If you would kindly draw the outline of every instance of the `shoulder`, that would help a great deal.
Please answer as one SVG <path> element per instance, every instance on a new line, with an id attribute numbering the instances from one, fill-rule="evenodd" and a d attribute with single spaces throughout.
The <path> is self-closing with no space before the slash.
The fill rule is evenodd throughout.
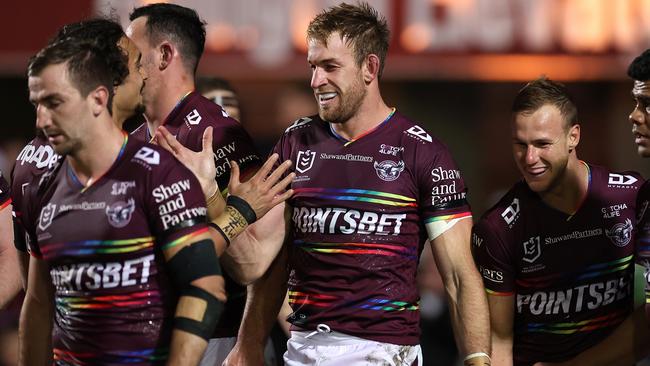
<path id="1" fill-rule="evenodd" d="M 291 123 L 289 127 L 284 131 L 284 136 L 293 136 L 308 133 L 314 130 L 316 127 L 325 123 L 326 122 L 322 121 L 318 115 L 308 116 L 302 117 L 298 119 Z"/>
<path id="2" fill-rule="evenodd" d="M 191 96 L 191 99 L 184 111 L 185 115 L 181 116 L 186 124 L 193 129 L 196 128 L 202 132 L 206 128 L 210 126 L 214 128 L 222 128 L 241 127 L 241 124 L 229 116 L 219 105 L 197 93 Z"/>
<path id="3" fill-rule="evenodd" d="M 507 193 L 503 195 L 499 201 L 484 213 L 475 226 L 476 228 L 489 230 L 493 233 L 503 233 L 511 231 L 519 221 L 523 208 L 527 205 L 530 200 L 530 193 L 525 183 L 520 181 L 513 186 Z"/>
<path id="4" fill-rule="evenodd" d="M 634 200 L 639 195 L 642 190 L 646 190 L 649 188 L 644 188 L 646 180 L 637 171 L 612 171 L 604 167 L 592 164 L 588 164 L 590 171 L 592 188 L 592 192 L 602 197 L 610 197 L 613 199 L 621 199 Z"/>
<path id="5" fill-rule="evenodd" d="M 141 171 L 149 172 L 154 172 L 166 170 L 177 167 L 183 167 L 181 163 L 172 155 L 160 146 L 140 141 L 129 141 L 124 153 L 124 159 L 128 161 L 127 168 L 138 170 L 141 172 L 131 172 L 136 176 L 143 175 Z"/>
<path id="6" fill-rule="evenodd" d="M 58 154 L 55 153 L 53 149 L 43 137 L 36 137 L 24 146 L 20 153 L 18 155 L 15 162 L 15 167 L 12 173 L 12 180 L 22 180 L 25 175 L 27 180 L 31 180 L 30 177 L 48 169 L 51 169 L 60 158 Z"/>
<path id="7" fill-rule="evenodd" d="M 421 124 L 400 113 L 396 112 L 394 118 L 390 123 L 392 124 L 392 133 L 398 132 L 403 145 L 411 148 L 419 154 L 426 153 L 448 153 L 449 150 L 445 143 L 432 134 L 430 131 Z"/>

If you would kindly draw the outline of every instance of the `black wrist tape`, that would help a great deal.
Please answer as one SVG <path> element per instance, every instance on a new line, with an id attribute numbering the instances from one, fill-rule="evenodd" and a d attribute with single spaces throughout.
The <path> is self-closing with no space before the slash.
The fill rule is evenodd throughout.
<path id="1" fill-rule="evenodd" d="M 237 196 L 230 195 L 227 199 L 226 203 L 239 211 L 244 218 L 245 218 L 249 225 L 257 220 L 256 214 L 249 204 L 243 199 Z"/>

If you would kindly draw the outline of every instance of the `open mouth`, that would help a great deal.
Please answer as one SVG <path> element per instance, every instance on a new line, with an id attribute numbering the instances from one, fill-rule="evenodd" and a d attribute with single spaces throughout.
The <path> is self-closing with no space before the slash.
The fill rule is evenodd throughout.
<path id="1" fill-rule="evenodd" d="M 330 92 L 328 93 L 322 93 L 318 94 L 318 100 L 320 104 L 326 104 L 337 96 L 337 93 L 335 92 Z"/>

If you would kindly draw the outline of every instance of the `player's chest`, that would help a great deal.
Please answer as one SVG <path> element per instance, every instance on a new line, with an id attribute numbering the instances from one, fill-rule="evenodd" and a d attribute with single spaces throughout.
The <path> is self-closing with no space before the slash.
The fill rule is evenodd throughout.
<path id="1" fill-rule="evenodd" d="M 593 266 L 604 268 L 615 268 L 623 263 L 631 262 L 631 257 L 634 253 L 635 219 L 635 208 L 633 202 L 604 202 L 584 208 L 573 217 L 569 218 L 545 214 L 545 210 L 535 210 L 523 214 L 517 232 L 516 251 L 519 270 L 523 277 L 530 276 L 539 276 L 544 274 L 571 273 Z"/>

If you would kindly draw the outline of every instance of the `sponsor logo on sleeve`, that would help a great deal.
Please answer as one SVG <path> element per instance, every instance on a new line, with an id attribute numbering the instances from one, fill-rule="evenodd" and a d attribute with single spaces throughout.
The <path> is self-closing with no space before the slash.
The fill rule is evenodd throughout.
<path id="1" fill-rule="evenodd" d="M 632 223 L 630 219 L 626 219 L 624 223 L 618 223 L 613 226 L 610 230 L 605 229 L 605 234 L 615 245 L 619 247 L 623 247 L 629 244 L 631 240 L 632 234 Z"/>
<path id="2" fill-rule="evenodd" d="M 135 202 L 133 198 L 129 198 L 126 203 L 122 201 L 115 202 L 106 208 L 106 214 L 109 222 L 113 227 L 120 228 L 125 227 L 130 221 L 133 213 L 135 209 Z"/>
<path id="3" fill-rule="evenodd" d="M 378 177 L 383 180 L 388 182 L 393 181 L 399 178 L 400 174 L 405 168 L 405 163 L 402 161 L 396 162 L 389 160 L 385 160 L 381 162 L 374 162 L 374 167 L 376 171 Z"/>
<path id="4" fill-rule="evenodd" d="M 306 151 L 299 151 L 297 156 L 296 169 L 299 173 L 304 173 L 311 169 L 313 165 L 316 156 L 316 152 L 312 152 L 310 149 Z"/>
<path id="5" fill-rule="evenodd" d="M 535 262 L 541 255 L 541 244 L 540 235 L 535 237 L 531 237 L 528 241 L 523 242 L 524 254 L 522 259 L 526 262 L 531 263 Z"/>
<path id="6" fill-rule="evenodd" d="M 633 185 L 639 180 L 631 175 L 625 175 L 610 173 L 608 179 L 608 187 L 612 188 L 631 189 L 635 189 L 637 188 Z"/>
<path id="7" fill-rule="evenodd" d="M 417 125 L 415 125 L 410 128 L 407 130 L 403 132 L 419 141 L 424 143 L 425 142 L 430 143 L 433 141 L 431 136 L 421 127 Z"/>
<path id="8" fill-rule="evenodd" d="M 201 216 L 205 216 L 207 212 L 205 207 L 188 207 L 185 200 L 184 193 L 190 191 L 191 185 L 189 178 L 167 185 L 161 184 L 152 190 L 152 195 L 156 204 L 158 204 L 158 211 L 164 230 L 166 230 L 184 221 Z"/>
<path id="9" fill-rule="evenodd" d="M 193 125 L 197 125 L 201 122 L 202 118 L 198 111 L 194 108 L 185 118 L 188 124 Z"/>
<path id="10" fill-rule="evenodd" d="M 31 144 L 27 144 L 19 154 L 16 160 L 20 162 L 20 165 L 29 164 L 34 165 L 37 169 L 52 168 L 61 156 L 56 154 L 50 145 L 42 145 L 37 148 Z"/>
<path id="11" fill-rule="evenodd" d="M 56 212 L 56 204 L 50 203 L 49 203 L 44 207 L 42 208 L 39 219 L 39 223 L 38 225 L 40 229 L 44 231 L 45 230 L 50 226 L 52 222 Z"/>
<path id="12" fill-rule="evenodd" d="M 491 269 L 484 267 L 480 264 L 479 269 L 479 270 L 484 279 L 485 279 L 492 282 L 499 283 L 503 283 L 504 278 L 503 277 L 503 272 L 501 271 Z"/>
<path id="13" fill-rule="evenodd" d="M 398 156 L 398 154 L 404 151 L 404 147 L 397 147 L 385 144 L 381 144 L 379 149 L 379 153 L 383 154 L 388 155 Z"/>
<path id="14" fill-rule="evenodd" d="M 520 213 L 520 205 L 519 200 L 518 198 L 514 198 L 513 202 L 501 213 L 501 216 L 509 227 L 511 227 L 518 218 Z"/>
<path id="15" fill-rule="evenodd" d="M 432 199 L 432 205 L 436 205 L 448 203 L 454 201 L 464 200 L 466 197 L 466 192 L 458 192 L 456 183 L 461 177 L 460 171 L 456 169 L 446 169 L 442 167 L 437 167 L 431 170 L 432 181 L 434 184 L 431 191 Z"/>
<path id="16" fill-rule="evenodd" d="M 472 233 L 472 243 L 475 247 L 480 248 L 484 240 L 484 239 L 479 236 L 475 233 Z"/>
<path id="17" fill-rule="evenodd" d="M 150 165 L 158 165 L 160 162 L 160 156 L 159 152 L 158 152 L 153 149 L 149 147 L 144 146 L 139 149 L 134 156 L 133 161 L 139 162 L 140 161 L 146 163 L 145 166 L 150 169 Z"/>

